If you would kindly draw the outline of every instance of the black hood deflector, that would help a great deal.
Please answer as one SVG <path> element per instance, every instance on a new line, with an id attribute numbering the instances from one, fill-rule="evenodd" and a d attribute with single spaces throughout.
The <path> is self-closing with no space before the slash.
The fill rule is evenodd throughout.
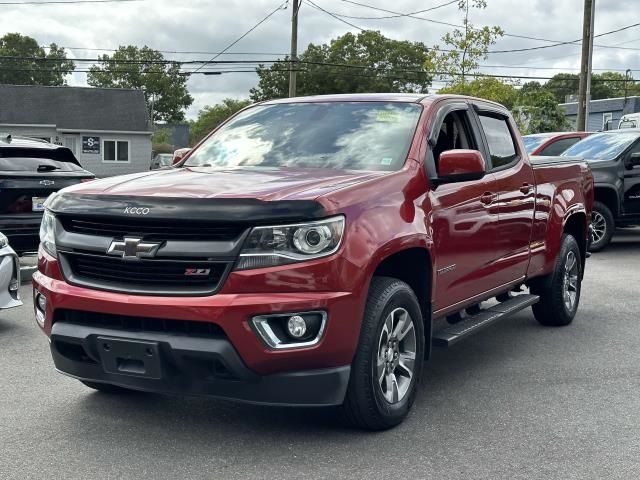
<path id="1" fill-rule="evenodd" d="M 76 216 L 134 218 L 154 220 L 203 221 L 222 222 L 236 222 L 256 224 L 267 224 L 275 222 L 293 222 L 317 219 L 326 217 L 326 211 L 318 202 L 311 200 L 297 200 L 263 201 L 255 199 L 216 199 L 164 197 L 127 197 L 120 195 L 99 195 L 63 193 L 57 195 L 47 203 L 47 208 L 57 214 L 66 214 Z M 126 213 L 124 209 L 136 209 L 136 213 Z"/>

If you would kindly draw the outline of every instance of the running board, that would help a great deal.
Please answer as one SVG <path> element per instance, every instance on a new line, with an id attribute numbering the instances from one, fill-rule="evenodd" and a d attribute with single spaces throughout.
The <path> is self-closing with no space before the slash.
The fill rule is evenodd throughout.
<path id="1" fill-rule="evenodd" d="M 503 302 L 497 304 L 477 314 L 469 316 L 457 323 L 443 328 L 433 333 L 432 342 L 434 346 L 448 347 L 469 336 L 499 321 L 535 304 L 539 301 L 539 296 L 528 294 L 523 294 L 514 296 Z"/>

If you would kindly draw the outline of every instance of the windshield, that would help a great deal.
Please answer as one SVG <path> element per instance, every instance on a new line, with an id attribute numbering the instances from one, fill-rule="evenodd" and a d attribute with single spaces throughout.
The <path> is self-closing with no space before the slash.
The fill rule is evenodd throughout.
<path id="1" fill-rule="evenodd" d="M 530 136 L 523 136 L 523 140 L 527 154 L 532 152 L 541 145 L 547 140 L 551 137 L 551 135 L 547 136 L 543 135 L 534 135 Z"/>
<path id="2" fill-rule="evenodd" d="M 191 155 L 182 166 L 189 167 L 206 167 L 225 168 L 243 166 L 274 167 L 301 167 L 364 170 L 397 170 L 404 164 L 422 107 L 416 104 L 372 102 L 332 102 L 328 103 L 299 103 L 256 106 L 244 112 L 222 127 Z"/>
<path id="3" fill-rule="evenodd" d="M 173 155 L 171 154 L 160 154 L 156 156 L 156 161 L 159 165 L 164 166 L 168 166 L 172 164 Z"/>
<path id="4" fill-rule="evenodd" d="M 60 171 L 67 172 L 84 170 L 77 163 L 77 161 L 70 150 L 61 148 L 53 150 L 11 147 L 0 149 L 0 171 L 11 172 L 45 172 Z"/>
<path id="5" fill-rule="evenodd" d="M 612 160 L 619 156 L 622 152 L 640 137 L 640 133 L 636 132 L 629 132 L 625 133 L 605 133 L 593 135 L 577 143 L 565 151 L 561 156 L 570 156 L 581 157 L 589 161 L 603 161 Z"/>

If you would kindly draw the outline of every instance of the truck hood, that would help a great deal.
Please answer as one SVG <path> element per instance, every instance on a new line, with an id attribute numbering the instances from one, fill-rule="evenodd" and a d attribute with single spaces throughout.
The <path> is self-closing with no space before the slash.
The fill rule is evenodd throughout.
<path id="1" fill-rule="evenodd" d="M 206 168 L 188 168 L 170 169 L 108 178 L 83 184 L 66 189 L 64 193 L 83 195 L 94 195 L 177 198 L 197 198 L 220 199 L 247 198 L 264 201 L 283 200 L 312 200 L 320 196 L 345 187 L 384 175 L 389 172 L 367 172 L 329 169 L 291 168 L 240 167 L 223 170 Z"/>

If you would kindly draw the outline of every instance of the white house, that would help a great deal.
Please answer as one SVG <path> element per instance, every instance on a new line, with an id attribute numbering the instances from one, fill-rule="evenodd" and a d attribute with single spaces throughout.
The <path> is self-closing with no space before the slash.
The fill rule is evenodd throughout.
<path id="1" fill-rule="evenodd" d="M 66 146 L 72 150 L 84 168 L 101 177 L 111 176 L 144 171 L 149 169 L 152 151 L 151 136 L 153 132 L 143 92 L 139 90 L 78 87 L 57 87 L 0 85 L 0 132 L 43 139 L 50 142 Z"/>

